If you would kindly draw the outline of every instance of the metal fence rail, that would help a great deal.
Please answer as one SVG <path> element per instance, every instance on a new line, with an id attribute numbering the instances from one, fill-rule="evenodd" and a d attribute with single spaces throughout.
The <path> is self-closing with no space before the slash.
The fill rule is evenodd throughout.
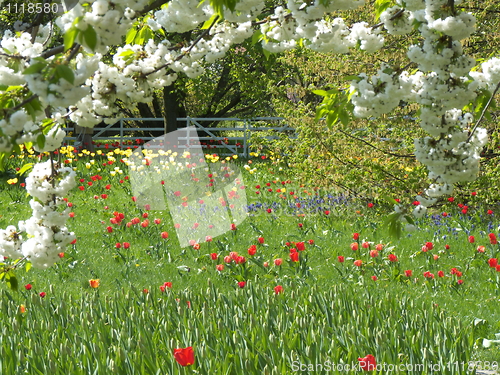
<path id="1" fill-rule="evenodd" d="M 200 141 L 202 148 L 207 148 L 222 149 L 221 155 L 231 155 L 236 154 L 241 156 L 248 157 L 250 150 L 250 139 L 253 132 L 265 131 L 288 132 L 294 133 L 294 129 L 285 124 L 280 126 L 261 126 L 262 123 L 267 124 L 274 122 L 281 123 L 284 119 L 280 117 L 258 117 L 250 119 L 230 118 L 196 118 L 187 117 L 183 118 L 178 118 L 177 121 L 186 122 L 186 129 L 193 126 L 196 128 L 198 135 L 197 139 Z M 140 121 L 143 122 L 163 122 L 164 118 L 123 118 L 118 121 L 105 127 L 98 127 L 94 128 L 94 134 L 91 138 L 95 141 L 110 141 L 117 142 L 121 147 L 128 146 L 130 142 L 139 139 L 143 142 L 147 142 L 158 137 L 146 136 L 134 136 L 133 133 L 138 131 L 159 132 L 165 132 L 165 127 L 126 127 L 127 123 Z M 227 127 L 206 127 L 199 123 L 206 122 L 222 122 L 226 123 L 231 122 L 235 126 Z M 220 132 L 231 131 L 241 135 L 228 137 L 220 136 Z M 64 143 L 71 144 L 77 141 L 77 136 L 65 137 Z M 75 130 L 72 128 L 65 128 L 68 133 Z M 104 135 L 112 131 L 117 135 Z M 266 136 L 267 139 L 277 138 L 275 136 Z M 228 144 L 227 141 L 234 141 L 235 143 Z M 203 132 L 206 136 L 200 136 Z M 185 129 L 181 127 L 177 130 Z"/>

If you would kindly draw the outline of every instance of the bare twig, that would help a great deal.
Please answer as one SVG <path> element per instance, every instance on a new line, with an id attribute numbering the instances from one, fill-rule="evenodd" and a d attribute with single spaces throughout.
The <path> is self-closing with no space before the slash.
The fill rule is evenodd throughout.
<path id="1" fill-rule="evenodd" d="M 360 138 L 354 136 L 340 129 L 337 130 L 347 136 L 364 143 L 369 146 L 387 155 L 404 158 L 410 158 L 414 159 L 416 155 L 411 154 L 407 154 L 403 155 L 394 153 L 387 151 L 385 151 L 375 146 L 367 141 Z"/>
<path id="2" fill-rule="evenodd" d="M 469 142 L 477 128 L 484 118 L 486 113 L 486 112 L 494 99 L 495 96 L 500 88 L 500 82 L 499 82 L 496 87 L 494 91 L 489 99 L 480 116 L 474 127 L 470 133 L 468 137 L 467 142 Z"/>

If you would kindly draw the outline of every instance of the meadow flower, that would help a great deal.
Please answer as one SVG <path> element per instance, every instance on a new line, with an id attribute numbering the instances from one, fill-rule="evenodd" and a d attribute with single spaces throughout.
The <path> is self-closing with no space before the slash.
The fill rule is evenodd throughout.
<path id="1" fill-rule="evenodd" d="M 356 240 L 360 239 L 359 238 L 359 233 L 354 233 L 353 235 L 353 239 Z"/>
<path id="2" fill-rule="evenodd" d="M 168 232 L 164 232 L 166 231 L 162 232 L 161 233 L 160 235 L 162 239 L 167 239 L 168 237 Z"/>
<path id="3" fill-rule="evenodd" d="M 353 243 L 352 242 L 350 246 L 351 250 L 356 251 L 358 250 L 359 246 L 357 242 Z"/>
<path id="4" fill-rule="evenodd" d="M 498 259 L 496 258 L 490 258 L 488 261 L 489 267 L 492 268 L 496 268 L 496 267 L 498 264 Z"/>
<path id="5" fill-rule="evenodd" d="M 89 279 L 89 284 L 91 288 L 95 288 L 94 289 L 99 287 L 100 285 L 100 280 L 98 279 L 91 279 L 90 281 Z"/>
<path id="6" fill-rule="evenodd" d="M 31 290 L 32 289 L 32 285 L 28 283 L 28 284 L 25 285 L 25 289 L 27 290 Z"/>
<path id="7" fill-rule="evenodd" d="M 361 260 L 356 260 L 353 262 L 354 266 L 359 267 L 361 267 L 363 263 L 363 261 Z"/>
<path id="8" fill-rule="evenodd" d="M 224 270 L 224 266 L 223 264 L 219 264 L 217 265 L 216 266 L 216 270 L 220 272 Z"/>
<path id="9" fill-rule="evenodd" d="M 241 281 L 237 283 L 239 287 L 240 288 L 244 288 L 246 284 L 246 283 L 245 281 Z"/>
<path id="10" fill-rule="evenodd" d="M 282 293 L 284 289 L 283 288 L 281 285 L 278 285 L 274 287 L 274 290 L 276 295 Z"/>
<path id="11" fill-rule="evenodd" d="M 393 254 L 389 254 L 388 256 L 388 260 L 391 262 L 397 262 L 398 260 L 397 256 Z"/>
<path id="12" fill-rule="evenodd" d="M 371 279 L 374 281 L 377 281 L 378 277 L 377 279 L 377 276 L 373 275 L 372 277 L 371 275 Z"/>
<path id="13" fill-rule="evenodd" d="M 282 262 L 282 258 L 278 258 L 274 260 L 274 265 L 277 266 L 281 266 Z"/>
<path id="14" fill-rule="evenodd" d="M 338 256 L 337 258 L 339 263 L 344 263 L 345 261 L 345 257 L 343 256 Z"/>
<path id="15" fill-rule="evenodd" d="M 411 277 L 412 275 L 412 270 L 405 270 L 404 273 L 405 271 L 405 276 L 407 277 Z"/>
<path id="16" fill-rule="evenodd" d="M 474 243 L 475 241 L 475 237 L 471 235 L 471 236 L 468 237 L 468 242 L 470 243 Z"/>
<path id="17" fill-rule="evenodd" d="M 42 299 L 43 298 L 46 296 L 46 293 L 44 292 L 40 292 L 39 295 Z"/>
<path id="18" fill-rule="evenodd" d="M 258 241 L 260 244 L 264 244 L 265 240 L 264 237 L 260 237 L 259 236 Z"/>
<path id="19" fill-rule="evenodd" d="M 194 353 L 193 348 L 194 347 L 190 346 L 186 348 L 182 348 L 174 349 L 174 357 L 177 362 L 178 363 L 182 366 L 190 366 L 195 363 L 194 362 Z"/>
<path id="20" fill-rule="evenodd" d="M 378 257 L 379 253 L 377 250 L 371 250 L 369 253 L 370 257 L 374 258 L 377 257 Z"/>
<path id="21" fill-rule="evenodd" d="M 291 261 L 294 262 L 298 262 L 299 260 L 299 254 L 296 252 L 291 252 L 289 256 Z"/>

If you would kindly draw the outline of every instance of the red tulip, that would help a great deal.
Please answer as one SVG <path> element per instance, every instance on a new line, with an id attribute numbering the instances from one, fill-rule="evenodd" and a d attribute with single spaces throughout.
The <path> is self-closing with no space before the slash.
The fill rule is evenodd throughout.
<path id="1" fill-rule="evenodd" d="M 245 281 L 242 281 L 238 282 L 239 289 L 240 288 L 244 288 L 246 284 L 246 283 Z"/>
<path id="2" fill-rule="evenodd" d="M 338 262 L 343 263 L 345 260 L 344 256 L 338 256 Z"/>
<path id="3" fill-rule="evenodd" d="M 274 265 L 276 266 L 280 266 L 282 263 L 282 258 L 279 258 L 274 260 Z"/>
<path id="4" fill-rule="evenodd" d="M 490 258 L 488 261 L 489 267 L 492 268 L 496 268 L 496 267 L 498 264 L 498 259 L 496 258 Z"/>
<path id="5" fill-rule="evenodd" d="M 185 348 L 180 348 L 174 349 L 174 357 L 177 362 L 182 366 L 188 366 L 193 365 L 195 360 L 194 357 L 194 352 L 192 347 L 189 347 Z"/>
<path id="6" fill-rule="evenodd" d="M 412 275 L 412 270 L 405 270 L 405 276 L 407 277 L 411 277 Z"/>
<path id="7" fill-rule="evenodd" d="M 397 262 L 398 260 L 397 256 L 393 254 L 389 254 L 388 257 L 389 261 L 392 262 Z"/>
<path id="8" fill-rule="evenodd" d="M 292 262 L 298 262 L 299 260 L 299 254 L 297 252 L 294 252 L 290 253 L 290 258 Z"/>
<path id="9" fill-rule="evenodd" d="M 357 267 L 361 267 L 363 262 L 361 261 L 363 260 L 356 260 L 352 263 Z"/>
<path id="10" fill-rule="evenodd" d="M 256 251 L 257 250 L 256 245 L 251 245 L 248 249 L 248 254 L 251 256 L 255 255 Z"/>
<path id="11" fill-rule="evenodd" d="M 30 284 L 26 284 L 25 287 L 26 290 L 31 290 L 32 289 L 32 285 Z"/>
<path id="12" fill-rule="evenodd" d="M 260 237 L 259 236 L 258 241 L 260 244 L 264 244 L 265 240 L 264 237 Z"/>
<path id="13" fill-rule="evenodd" d="M 283 292 L 283 287 L 280 285 L 278 285 L 274 287 L 275 294 L 279 294 Z"/>
<path id="14" fill-rule="evenodd" d="M 372 371 L 376 369 L 376 360 L 374 356 L 370 354 L 369 354 L 363 358 L 358 358 L 359 364 L 361 368 L 365 371 Z"/>
<path id="15" fill-rule="evenodd" d="M 354 233 L 353 235 L 353 239 L 356 240 L 360 239 L 359 238 L 359 233 Z"/>

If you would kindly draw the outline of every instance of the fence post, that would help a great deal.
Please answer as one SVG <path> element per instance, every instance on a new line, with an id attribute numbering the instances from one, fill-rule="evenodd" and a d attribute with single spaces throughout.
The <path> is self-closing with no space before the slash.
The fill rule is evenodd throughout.
<path id="1" fill-rule="evenodd" d="M 243 154 L 246 159 L 248 156 L 248 152 L 247 147 L 248 143 L 247 142 L 248 120 L 246 119 L 244 119 L 244 131 L 243 148 Z"/>
<path id="2" fill-rule="evenodd" d="M 122 147 L 123 145 L 124 140 L 123 129 L 123 122 L 121 118 L 120 120 L 120 143 Z"/>

